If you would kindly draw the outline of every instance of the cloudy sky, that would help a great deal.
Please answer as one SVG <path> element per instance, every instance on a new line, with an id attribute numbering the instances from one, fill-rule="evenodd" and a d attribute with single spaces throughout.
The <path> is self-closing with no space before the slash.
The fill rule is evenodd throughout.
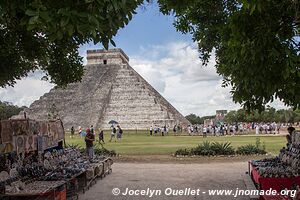
<path id="1" fill-rule="evenodd" d="M 231 110 L 240 108 L 240 105 L 233 103 L 230 94 L 230 88 L 221 88 L 222 78 L 218 76 L 214 67 L 215 61 L 213 55 L 208 66 L 202 66 L 197 50 L 196 44 L 194 44 L 190 35 L 184 35 L 176 31 L 172 24 L 173 20 L 173 16 L 165 16 L 159 13 L 157 4 L 153 3 L 140 7 L 133 19 L 125 28 L 120 30 L 114 40 L 118 48 L 122 48 L 129 57 L 131 66 L 138 72 L 158 91 L 174 106 L 184 115 L 194 113 L 201 116 L 215 114 L 215 110 L 220 109 L 224 109 Z M 36 72 L 21 80 L 13 87 L 8 87 L 0 90 L 0 100 L 11 102 L 19 106 L 28 106 L 35 100 L 36 100 L 55 85 L 40 80 L 43 75 L 41 72 Z M 86 49 L 102 48 L 101 45 L 86 44 L 79 49 L 81 55 L 86 57 Z M 271 105 L 277 108 L 284 108 L 283 103 L 276 102 Z"/>

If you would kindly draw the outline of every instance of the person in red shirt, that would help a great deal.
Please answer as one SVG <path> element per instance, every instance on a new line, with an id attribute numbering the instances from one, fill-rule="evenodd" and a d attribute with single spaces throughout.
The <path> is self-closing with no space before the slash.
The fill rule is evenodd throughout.
<path id="1" fill-rule="evenodd" d="M 91 133 L 90 129 L 87 129 L 86 132 L 87 133 L 85 137 L 86 149 L 87 156 L 91 159 L 93 158 L 94 154 L 93 142 L 95 141 L 95 137 L 94 134 Z"/>

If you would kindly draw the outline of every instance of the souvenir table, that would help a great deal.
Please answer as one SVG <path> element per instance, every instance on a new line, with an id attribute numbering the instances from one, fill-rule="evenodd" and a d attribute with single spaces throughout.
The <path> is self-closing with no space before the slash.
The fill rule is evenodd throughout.
<path id="1" fill-rule="evenodd" d="M 250 169 L 252 178 L 254 182 L 259 188 L 263 190 L 267 190 L 271 188 L 278 191 L 285 188 L 293 188 L 291 187 L 295 184 L 300 185 L 300 178 L 299 176 L 295 177 L 283 178 L 285 177 L 264 177 L 260 176 L 258 171 L 251 163 L 251 161 L 249 161 Z"/>
<path id="2" fill-rule="evenodd" d="M 22 185 L 22 190 L 16 190 L 15 187 L 11 186 L 6 186 L 6 193 L 2 196 L 5 197 L 21 197 L 40 196 L 45 196 L 52 193 L 59 193 L 57 192 L 62 190 L 58 188 L 60 188 L 66 184 L 66 182 L 64 181 L 35 181 L 30 183 Z"/>
<path id="3" fill-rule="evenodd" d="M 74 148 L 62 148 L 62 141 L 64 137 L 64 132 L 62 124 L 60 120 L 38 122 L 33 120 L 25 119 L 19 120 L 8 120 L 0 121 L 0 199 L 34 199 L 47 199 L 64 200 L 68 197 L 72 198 L 78 196 L 78 191 L 84 191 L 97 181 L 97 178 L 102 178 L 106 175 L 111 172 L 112 159 L 106 157 L 101 155 L 95 155 L 93 159 L 90 159 L 78 149 Z"/>
<path id="4" fill-rule="evenodd" d="M 300 185 L 300 133 L 295 131 L 291 135 L 291 141 L 287 145 L 287 146 L 281 149 L 279 155 L 274 158 L 269 158 L 255 161 L 253 160 L 248 162 L 249 173 L 253 181 L 258 188 L 258 189 L 267 190 L 271 188 L 279 192 L 284 189 L 293 190 L 297 189 Z M 283 197 L 279 195 L 275 196 L 262 196 L 261 199 L 287 199 L 287 197 Z"/>

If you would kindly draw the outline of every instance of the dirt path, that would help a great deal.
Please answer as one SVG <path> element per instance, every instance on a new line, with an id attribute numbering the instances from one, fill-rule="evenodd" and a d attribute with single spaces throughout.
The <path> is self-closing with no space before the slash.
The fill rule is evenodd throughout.
<path id="1" fill-rule="evenodd" d="M 208 189 L 231 189 L 235 190 L 236 188 L 245 189 L 245 186 L 241 176 L 243 174 L 247 171 L 247 162 L 237 161 L 239 162 L 217 162 L 205 164 L 193 163 L 194 164 L 156 163 L 122 163 L 118 162 L 113 165 L 113 172 L 102 180 L 100 180 L 84 194 L 80 196 L 79 200 L 115 200 L 144 200 L 156 199 L 160 200 L 171 199 L 197 199 L 206 200 L 210 199 L 215 200 L 228 200 L 232 199 L 243 200 L 250 199 L 246 196 L 239 196 L 235 198 L 232 196 L 208 196 Z M 145 190 L 149 189 L 161 191 L 161 196 L 158 191 L 153 197 L 149 197 L 150 193 L 147 195 L 132 196 L 119 194 L 121 195 L 116 196 L 112 194 L 112 188 L 119 188 L 121 193 L 125 192 L 126 188 L 134 190 Z M 167 196 L 165 194 L 167 188 L 178 189 L 184 190 L 185 188 L 200 189 L 199 195 Z M 204 194 L 201 192 L 207 192 Z"/>

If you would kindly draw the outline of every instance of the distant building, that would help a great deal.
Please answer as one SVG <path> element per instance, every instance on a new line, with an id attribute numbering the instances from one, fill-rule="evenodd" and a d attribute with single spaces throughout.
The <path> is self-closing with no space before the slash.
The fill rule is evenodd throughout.
<path id="1" fill-rule="evenodd" d="M 227 110 L 216 110 L 215 124 L 218 125 L 222 125 L 224 124 L 224 120 L 226 113 L 227 115 Z"/>

